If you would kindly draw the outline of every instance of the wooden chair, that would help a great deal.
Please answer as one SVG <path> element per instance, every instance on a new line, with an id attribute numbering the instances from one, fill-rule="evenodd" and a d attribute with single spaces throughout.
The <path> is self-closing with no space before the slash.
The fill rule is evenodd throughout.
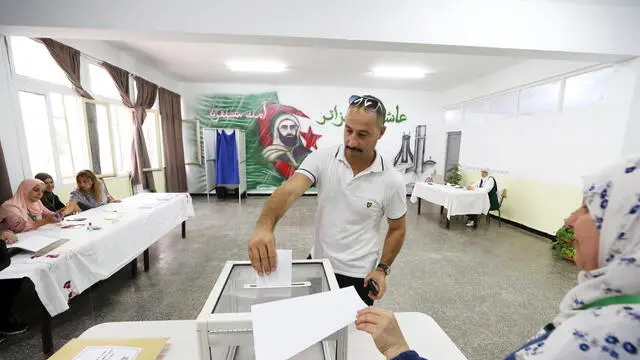
<path id="1" fill-rule="evenodd" d="M 507 197 L 507 189 L 503 189 L 500 196 L 498 209 L 492 210 L 491 210 L 487 213 L 486 220 L 487 224 L 491 223 L 490 222 L 490 215 L 491 211 L 497 211 L 498 213 L 499 223 L 499 227 L 501 227 L 501 220 L 502 222 L 501 213 L 501 207 L 505 198 Z"/>

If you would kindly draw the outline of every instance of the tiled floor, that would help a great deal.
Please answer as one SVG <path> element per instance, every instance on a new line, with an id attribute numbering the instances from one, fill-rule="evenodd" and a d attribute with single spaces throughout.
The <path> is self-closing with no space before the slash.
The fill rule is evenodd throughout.
<path id="1" fill-rule="evenodd" d="M 439 223 L 438 208 L 423 205 L 423 215 L 417 216 L 415 205 L 411 204 L 407 220 L 408 226 L 406 242 L 393 267 L 388 293 L 378 305 L 397 311 L 418 311 L 431 315 L 449 335 L 469 359 L 501 359 L 552 319 L 565 292 L 574 284 L 577 273 L 575 266 L 551 257 L 548 240 L 506 225 L 499 228 L 494 221 L 489 227 L 483 223 L 478 229 L 467 229 L 461 220 L 453 222 L 449 231 Z M 141 262 L 137 279 L 130 279 L 128 267 L 73 300 L 70 310 L 54 318 L 54 338 L 56 349 L 92 326 L 103 322 L 178 319 L 194 319 L 204 303 L 225 261 L 246 259 L 246 245 L 265 198 L 252 196 L 241 207 L 234 201 L 208 203 L 202 198 L 194 198 L 197 217 L 188 222 L 188 239 L 182 240 L 178 227 L 151 248 L 152 269 L 144 274 Z M 294 258 L 306 257 L 310 246 L 316 197 L 303 197 L 281 221 L 276 232 L 280 248 L 293 248 Z M 33 327 L 27 334 L 12 337 L 0 347 L 0 360 L 42 359 L 38 318 L 39 312 L 32 310 L 37 302 L 31 291 L 26 287 L 19 299 L 20 315 Z"/>

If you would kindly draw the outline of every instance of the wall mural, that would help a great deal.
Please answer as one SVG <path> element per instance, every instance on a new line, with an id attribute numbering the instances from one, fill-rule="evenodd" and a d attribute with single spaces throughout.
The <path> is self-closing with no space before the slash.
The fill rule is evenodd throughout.
<path id="1" fill-rule="evenodd" d="M 293 106 L 280 103 L 276 91 L 256 94 L 217 94 L 201 96 L 197 100 L 196 115 L 200 128 L 222 128 L 244 130 L 246 138 L 246 164 L 247 190 L 272 190 L 280 185 L 293 174 L 308 154 L 318 149 L 317 142 L 323 135 L 322 128 L 313 130 L 311 124 L 334 127 L 342 127 L 345 121 L 343 113 L 335 105 L 318 119 L 313 120 L 301 110 Z M 413 180 L 436 163 L 430 159 L 425 160 L 426 125 L 418 125 L 412 153 L 410 145 L 411 134 L 403 134 L 401 148 L 394 160 L 394 166 L 403 173 L 412 175 Z M 384 122 L 388 125 L 407 122 L 407 115 L 401 112 L 398 104 L 389 112 Z M 200 146 L 201 158 L 205 158 L 203 146 Z"/>

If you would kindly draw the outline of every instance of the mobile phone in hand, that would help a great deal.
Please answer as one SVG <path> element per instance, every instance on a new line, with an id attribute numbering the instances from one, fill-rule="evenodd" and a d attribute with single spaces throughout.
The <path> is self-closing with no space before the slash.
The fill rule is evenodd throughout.
<path id="1" fill-rule="evenodd" d="M 368 283 L 367 289 L 372 295 L 377 296 L 379 292 L 379 286 L 375 280 L 371 279 L 370 279 Z"/>

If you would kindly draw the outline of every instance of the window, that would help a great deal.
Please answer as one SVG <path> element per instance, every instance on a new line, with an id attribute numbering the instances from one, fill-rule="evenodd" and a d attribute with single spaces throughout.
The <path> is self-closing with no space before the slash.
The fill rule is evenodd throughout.
<path id="1" fill-rule="evenodd" d="M 603 101 L 614 71 L 612 67 L 602 69 L 567 78 L 565 86 L 564 101 L 563 108 L 568 108 L 585 107 Z"/>
<path id="2" fill-rule="evenodd" d="M 112 128 L 115 163 L 118 174 L 125 174 L 131 172 L 131 162 L 132 136 L 132 111 L 128 108 L 122 105 L 112 105 L 110 107 L 110 115 Z"/>
<path id="3" fill-rule="evenodd" d="M 47 107 L 45 95 L 20 91 L 18 94 L 20 106 L 27 143 L 27 148 L 31 167 L 32 175 L 41 172 L 47 172 L 51 174 L 56 174 L 55 159 L 51 138 L 47 111 Z"/>
<path id="4" fill-rule="evenodd" d="M 71 84 L 62 70 L 51 56 L 49 52 L 43 44 L 26 37 L 14 37 L 10 38 L 12 61 L 16 74 L 35 79 L 66 86 L 71 88 Z"/>
<path id="5" fill-rule="evenodd" d="M 52 115 L 55 132 L 55 136 L 60 173 L 64 182 L 73 182 L 77 173 L 82 170 L 90 168 L 89 153 L 84 113 L 84 103 L 79 97 L 54 93 L 49 94 L 52 111 Z"/>
<path id="6" fill-rule="evenodd" d="M 549 83 L 522 89 L 520 93 L 519 104 L 519 113 L 523 115 L 530 115 L 542 113 L 553 112 L 558 110 L 561 82 L 557 81 L 555 82 Z"/>
<path id="7" fill-rule="evenodd" d="M 517 116 L 518 93 L 515 91 L 495 96 L 489 99 L 487 117 L 490 120 L 496 120 L 509 118 Z"/>
<path id="8" fill-rule="evenodd" d="M 101 66 L 92 63 L 88 63 L 89 74 L 91 95 L 112 99 L 117 101 L 121 101 L 121 96 L 111 76 L 106 69 Z"/>
<path id="9" fill-rule="evenodd" d="M 476 101 L 470 102 L 464 105 L 464 119 L 466 123 L 472 122 L 481 121 L 485 120 L 486 116 L 486 109 L 487 101 L 483 100 Z"/>
<path id="10" fill-rule="evenodd" d="M 160 117 L 157 110 L 147 110 L 147 116 L 142 127 L 146 145 L 150 160 L 151 168 L 158 169 L 163 167 L 163 162 L 162 145 Z"/>
<path id="11" fill-rule="evenodd" d="M 109 105 L 104 103 L 96 103 L 96 118 L 99 143 L 99 154 L 101 170 L 101 175 L 115 175 L 114 168 L 114 158 L 111 145 L 112 144 L 111 137 L 110 119 L 109 112 Z"/>
<path id="12" fill-rule="evenodd" d="M 457 123 L 461 122 L 463 114 L 462 115 L 462 111 L 459 107 L 455 109 L 451 109 L 445 110 L 444 116 L 447 123 Z"/>

